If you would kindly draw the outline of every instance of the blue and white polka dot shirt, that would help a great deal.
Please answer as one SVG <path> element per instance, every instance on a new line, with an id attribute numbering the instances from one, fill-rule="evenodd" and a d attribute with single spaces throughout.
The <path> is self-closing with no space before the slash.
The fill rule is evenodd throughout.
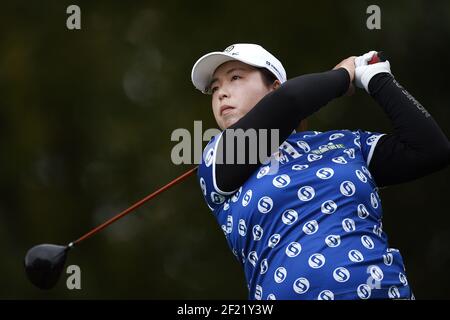
<path id="1" fill-rule="evenodd" d="M 382 230 L 382 208 L 377 186 L 368 168 L 376 143 L 383 134 L 357 130 L 335 130 L 327 132 L 307 131 L 290 134 L 275 155 L 278 169 L 273 171 L 270 163 L 260 166 L 237 191 L 230 193 L 223 192 L 217 188 L 214 175 L 214 157 L 218 136 L 212 138 L 204 150 L 198 176 L 203 195 L 224 233 L 230 248 L 244 269 L 249 291 L 249 299 L 358 299 L 381 298 L 409 299 L 412 295 L 405 273 L 403 260 L 398 250 L 389 248 L 386 234 Z"/>

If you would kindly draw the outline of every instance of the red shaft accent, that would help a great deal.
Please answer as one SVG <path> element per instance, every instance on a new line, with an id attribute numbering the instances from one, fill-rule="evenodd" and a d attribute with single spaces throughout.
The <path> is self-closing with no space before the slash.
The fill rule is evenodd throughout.
<path id="1" fill-rule="evenodd" d="M 370 61 L 369 60 L 368 64 L 374 64 L 380 62 L 380 58 L 379 58 L 378 54 L 375 53 L 372 57 Z"/>
<path id="2" fill-rule="evenodd" d="M 71 243 L 71 246 L 75 245 L 97 233 L 108 226 L 141 206 L 146 202 L 168 189 L 174 185 L 182 181 L 196 172 L 199 166 L 196 166 L 159 189 L 150 194 L 144 198 L 110 219 L 90 231 L 81 237 L 77 240 Z"/>

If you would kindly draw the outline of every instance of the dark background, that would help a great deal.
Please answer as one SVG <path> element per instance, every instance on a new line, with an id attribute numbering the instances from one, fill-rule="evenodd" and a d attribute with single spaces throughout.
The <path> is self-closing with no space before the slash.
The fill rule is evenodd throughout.
<path id="1" fill-rule="evenodd" d="M 450 1 L 436 1 L 327 1 L 264 2 L 258 1 L 166 1 L 2 1 L 0 10 L 0 299 L 57 298 L 246 299 L 247 293 L 243 273 L 228 248 L 220 228 L 204 202 L 195 177 L 175 187 L 81 245 L 69 254 L 67 265 L 78 264 L 82 271 L 82 290 L 67 290 L 65 273 L 56 288 L 47 292 L 36 289 L 25 279 L 23 257 L 31 246 L 41 243 L 66 244 L 190 168 L 186 165 L 175 166 L 171 161 L 170 152 L 175 143 L 169 138 L 175 128 L 186 128 L 193 132 L 193 120 L 203 120 L 203 129 L 215 127 L 208 97 L 195 90 L 190 80 L 191 65 L 203 54 L 239 42 L 259 43 L 282 61 L 290 78 L 301 74 L 329 70 L 349 55 L 360 55 L 372 49 L 385 51 L 389 55 L 393 74 L 431 113 L 448 137 L 450 133 L 449 87 L 450 55 Z M 415 181 L 381 190 L 384 212 L 384 229 L 389 236 L 391 246 L 401 249 L 410 282 L 417 299 L 450 298 L 450 243 L 449 188 L 450 172 L 449 168 Z M 367 94 L 360 91 L 354 96 L 336 100 L 313 116 L 308 123 L 311 130 L 350 129 L 391 132 L 389 120 Z M 75 3 L 81 7 L 81 30 L 66 29 L 66 7 Z M 368 30 L 366 9 L 371 3 L 381 6 L 381 30 Z"/>

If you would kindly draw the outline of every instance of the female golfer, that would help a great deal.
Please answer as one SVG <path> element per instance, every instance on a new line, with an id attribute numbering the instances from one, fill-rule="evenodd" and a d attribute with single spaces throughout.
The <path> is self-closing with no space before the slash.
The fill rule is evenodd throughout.
<path id="1" fill-rule="evenodd" d="M 449 141 L 426 109 L 392 77 L 389 61 L 368 64 L 376 52 L 372 51 L 362 56 L 346 58 L 331 71 L 304 75 L 287 80 L 286 73 L 280 61 L 258 44 L 233 44 L 223 51 L 206 54 L 195 63 L 192 72 L 192 80 L 195 87 L 204 93 L 212 95 L 212 110 L 218 125 L 224 131 L 211 139 L 205 149 L 198 173 L 201 189 L 207 203 L 224 231 L 228 244 L 244 270 L 251 299 L 359 299 L 378 298 L 409 299 L 413 298 L 401 255 L 398 250 L 389 247 L 386 234 L 382 230 L 382 211 L 378 188 L 412 180 L 448 166 L 450 151 Z M 302 131 L 301 122 L 332 100 L 352 91 L 354 83 L 368 92 L 383 109 L 391 121 L 394 131 L 388 134 L 374 133 L 362 130 Z M 233 143 L 237 136 L 228 133 L 253 131 L 259 133 L 269 130 L 279 135 L 248 135 L 243 146 Z M 255 151 L 258 155 L 263 150 L 270 150 L 271 157 L 264 160 L 252 161 Z"/>

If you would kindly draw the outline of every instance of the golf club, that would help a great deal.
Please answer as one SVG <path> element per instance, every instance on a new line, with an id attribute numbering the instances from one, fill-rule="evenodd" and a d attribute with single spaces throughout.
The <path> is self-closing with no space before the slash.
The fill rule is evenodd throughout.
<path id="1" fill-rule="evenodd" d="M 44 244 L 36 245 L 27 251 L 24 261 L 25 269 L 28 279 L 37 287 L 41 289 L 46 290 L 53 288 L 57 283 L 63 269 L 67 256 L 68 251 L 81 242 L 92 236 L 138 208 L 151 199 L 178 183 L 184 180 L 188 177 L 194 174 L 197 170 L 198 166 L 196 166 L 144 198 L 131 206 L 85 234 L 76 240 L 65 246 L 49 244 Z"/>

